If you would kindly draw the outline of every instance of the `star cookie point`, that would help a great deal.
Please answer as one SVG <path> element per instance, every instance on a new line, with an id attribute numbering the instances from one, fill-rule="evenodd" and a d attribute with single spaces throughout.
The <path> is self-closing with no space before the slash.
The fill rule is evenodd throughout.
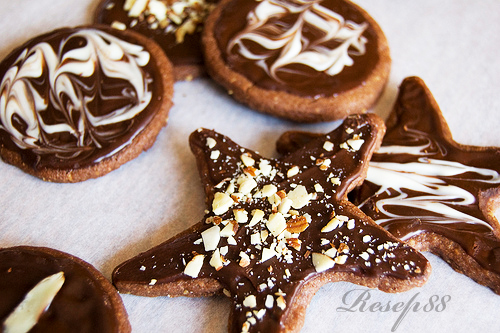
<path id="1" fill-rule="evenodd" d="M 420 250 L 428 250 L 442 257 L 456 269 L 500 294 L 500 258 L 498 254 L 500 246 L 500 227 L 496 213 L 500 204 L 500 149 L 496 147 L 481 147 L 461 145 L 453 140 L 452 135 L 437 103 L 423 81 L 417 77 L 409 77 L 402 82 L 395 106 L 387 121 L 388 127 L 381 146 L 371 159 L 365 181 L 351 196 L 356 204 L 376 222 L 394 235 Z M 282 154 L 288 154 L 319 136 L 311 133 L 287 132 L 278 140 L 277 147 Z"/>
<path id="2" fill-rule="evenodd" d="M 190 137 L 191 148 L 197 159 L 200 176 L 206 192 L 209 211 L 203 220 L 184 233 L 119 266 L 112 277 L 120 291 L 144 294 L 144 288 L 170 295 L 183 295 L 179 287 L 204 295 L 226 290 L 232 301 L 231 332 L 282 331 L 288 324 L 285 319 L 292 313 L 303 319 L 304 315 L 299 300 L 314 287 L 332 281 L 345 280 L 387 291 L 401 291 L 424 283 L 429 271 L 427 259 L 407 245 L 398 241 L 376 225 L 352 204 L 346 200 L 346 192 L 363 177 L 367 160 L 379 143 L 383 128 L 379 119 L 372 115 L 360 115 L 347 118 L 340 127 L 301 150 L 280 159 L 268 159 L 253 151 L 241 147 L 228 138 L 214 131 L 204 129 L 196 131 Z M 362 137 L 364 141 L 357 149 L 343 149 L 340 144 L 355 137 Z M 323 228 L 335 217 L 343 223 L 336 228 Z M 326 168 L 316 162 L 319 158 L 332 161 Z M 221 154 L 217 160 L 211 158 L 212 150 L 218 150 Z M 145 286 L 152 278 L 158 281 L 154 286 Z M 333 147 L 323 148 L 326 140 L 333 142 Z M 293 330 L 300 330 L 301 322 L 294 322 Z M 140 266 L 157 267 L 150 270 L 138 270 Z M 246 171 L 251 165 L 255 168 L 253 174 Z M 354 130 L 350 133 L 345 132 L 346 126 Z M 297 166 L 291 177 L 288 171 Z M 339 182 L 331 182 L 332 177 L 338 178 Z M 206 282 L 214 289 L 205 288 Z"/>

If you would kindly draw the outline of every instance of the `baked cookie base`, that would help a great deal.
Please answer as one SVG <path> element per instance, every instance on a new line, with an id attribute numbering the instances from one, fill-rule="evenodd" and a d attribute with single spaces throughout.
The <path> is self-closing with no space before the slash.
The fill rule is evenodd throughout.
<path id="1" fill-rule="evenodd" d="M 155 43 L 137 33 L 128 30 L 118 32 L 126 36 L 131 36 L 140 41 L 151 54 L 151 59 L 156 62 L 156 67 L 159 69 L 162 80 L 163 92 L 158 98 L 161 102 L 158 109 L 148 125 L 138 134 L 134 138 L 128 145 L 115 154 L 102 160 L 102 161 L 81 168 L 65 169 L 57 169 L 46 167 L 38 168 L 34 168 L 23 161 L 21 155 L 4 147 L 0 147 L 0 156 L 4 161 L 17 167 L 27 173 L 46 181 L 64 183 L 74 183 L 84 181 L 88 179 L 100 177 L 118 168 L 125 163 L 137 157 L 144 151 L 148 150 L 154 143 L 159 132 L 167 123 L 169 111 L 172 105 L 174 75 L 174 71 L 172 65 L 160 47 Z M 110 28 L 106 26 L 96 25 L 88 27 L 100 28 L 108 32 Z"/>
<path id="2" fill-rule="evenodd" d="M 238 101 L 258 111 L 294 121 L 307 123 L 327 121 L 342 119 L 350 114 L 363 113 L 370 109 L 379 98 L 388 80 L 391 64 L 389 46 L 382 31 L 376 22 L 362 9 L 358 7 L 360 11 L 366 14 L 366 20 L 374 29 L 379 37 L 378 51 L 380 59 L 364 84 L 330 97 L 313 98 L 303 97 L 283 91 L 279 91 L 264 89 L 256 85 L 240 73 L 233 71 L 224 61 L 216 39 L 214 35 L 214 30 L 223 8 L 230 0 L 223 0 L 207 18 L 202 36 L 202 42 L 207 72 L 212 78 L 226 89 L 228 93 Z"/>
<path id="3" fill-rule="evenodd" d="M 46 247 L 24 246 L 15 246 L 17 247 L 4 248 L 0 248 L 0 251 L 5 250 L 23 253 L 29 253 L 32 257 L 38 254 L 51 257 L 55 260 L 69 261 L 73 262 L 73 265 L 85 271 L 86 281 L 92 281 L 88 284 L 100 289 L 102 296 L 102 300 L 107 309 L 111 309 L 114 314 L 113 324 L 115 322 L 117 330 L 116 333 L 130 333 L 132 330 L 128 319 L 128 315 L 123 303 L 122 299 L 112 284 L 93 266 L 89 263 L 68 253 Z M 20 269 L 25 269 L 26 267 L 19 266 L 22 268 Z M 71 283 L 70 279 L 69 281 L 64 283 Z M 67 277 L 71 278 L 71 274 Z M 74 272 L 69 273 L 74 275 Z M 110 318 L 105 319 L 110 320 Z"/>
<path id="4" fill-rule="evenodd" d="M 207 76 L 207 74 L 204 66 L 200 65 L 177 65 L 179 66 L 174 66 L 174 71 L 175 81 L 191 81 L 194 79 Z"/>

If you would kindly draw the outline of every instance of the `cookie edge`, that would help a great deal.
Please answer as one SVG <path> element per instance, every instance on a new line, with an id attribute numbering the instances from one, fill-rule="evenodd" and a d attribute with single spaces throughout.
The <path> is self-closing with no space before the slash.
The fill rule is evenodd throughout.
<path id="1" fill-rule="evenodd" d="M 27 251 L 46 254 L 56 258 L 68 259 L 84 268 L 98 283 L 98 284 L 103 290 L 105 295 L 109 298 L 110 302 L 111 303 L 107 305 L 112 307 L 118 324 L 118 332 L 123 333 L 129 333 L 132 331 L 127 312 L 122 299 L 114 287 L 109 280 L 105 278 L 103 274 L 92 265 L 84 260 L 66 252 L 47 247 L 43 247 L 24 245 L 10 247 L 0 248 L 0 251 L 7 250 L 14 251 L 16 250 Z"/>
<path id="2" fill-rule="evenodd" d="M 298 122 L 310 123 L 342 119 L 350 114 L 367 112 L 374 105 L 381 95 L 389 79 L 391 60 L 388 42 L 382 30 L 376 21 L 363 9 L 350 1 L 344 0 L 359 11 L 365 19 L 373 28 L 378 38 L 378 45 L 379 61 L 364 83 L 365 84 L 341 93 L 336 97 L 324 97 L 317 99 L 299 96 L 282 91 L 277 91 L 260 88 L 240 73 L 234 71 L 224 62 L 214 34 L 214 29 L 220 16 L 224 6 L 233 0 L 222 0 L 205 21 L 205 27 L 202 34 L 202 48 L 205 58 L 205 66 L 209 75 L 222 86 L 238 101 L 257 111 Z"/>
<path id="3" fill-rule="evenodd" d="M 156 97 L 162 101 L 158 109 L 148 125 L 125 147 L 117 153 L 98 162 L 84 167 L 71 169 L 43 168 L 36 169 L 24 162 L 20 154 L 4 147 L 0 147 L 0 156 L 3 161 L 14 166 L 31 175 L 48 182 L 67 183 L 72 183 L 81 182 L 90 179 L 101 177 L 118 168 L 122 165 L 138 157 L 142 152 L 147 150 L 152 147 L 161 129 L 166 126 L 170 109 L 172 105 L 174 78 L 173 66 L 162 50 L 156 43 L 140 34 L 129 30 L 125 31 L 117 30 L 105 25 L 82 25 L 84 26 L 68 27 L 59 28 L 41 35 L 49 35 L 61 29 L 84 29 L 88 28 L 97 29 L 111 34 L 121 39 L 123 34 L 126 38 L 130 36 L 140 41 L 141 45 L 151 54 L 151 58 L 156 62 L 156 67 L 159 69 L 162 80 L 163 90 L 161 96 Z M 11 52 L 16 52 L 17 47 Z"/>

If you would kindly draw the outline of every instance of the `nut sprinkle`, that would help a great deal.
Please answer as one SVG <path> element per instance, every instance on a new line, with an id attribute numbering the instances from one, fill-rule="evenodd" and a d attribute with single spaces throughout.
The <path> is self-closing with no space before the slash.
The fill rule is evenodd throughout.
<path id="1" fill-rule="evenodd" d="M 320 285 L 333 281 L 348 281 L 390 292 L 403 291 L 423 284 L 430 272 L 427 260 L 409 246 L 397 240 L 377 225 L 346 199 L 347 192 L 362 178 L 369 158 L 380 142 L 384 129 L 382 121 L 375 115 L 349 116 L 339 128 L 317 139 L 295 152 L 280 159 L 266 159 L 255 152 L 240 146 L 215 131 L 200 129 L 191 134 L 190 140 L 191 148 L 197 159 L 199 172 L 207 194 L 208 213 L 200 222 L 187 231 L 144 253 L 118 266 L 113 275 L 113 281 L 120 291 L 140 295 L 205 296 L 224 292 L 232 301 L 232 313 L 229 325 L 229 332 L 275 332 L 300 330 L 305 313 L 303 305 L 297 303 L 310 299 Z M 355 149 L 343 149 L 340 144 L 361 136 L 364 141 Z M 317 165 L 311 156 L 332 161 L 326 170 Z M 301 320 L 291 322 L 284 319 L 298 311 Z M 218 159 L 211 158 L 212 150 L 220 153 Z M 148 285 L 152 278 L 158 280 L 154 286 Z M 252 173 L 244 172 L 250 165 L 254 168 Z M 338 182 L 331 182 L 332 177 L 338 178 Z M 354 129 L 348 134 L 346 128 Z"/>

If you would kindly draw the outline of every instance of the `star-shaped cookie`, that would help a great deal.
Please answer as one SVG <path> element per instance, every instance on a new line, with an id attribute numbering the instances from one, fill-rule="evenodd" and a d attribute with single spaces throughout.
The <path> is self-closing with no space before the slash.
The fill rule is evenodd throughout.
<path id="1" fill-rule="evenodd" d="M 494 211 L 500 207 L 500 148 L 467 146 L 455 142 L 438 106 L 431 93 L 422 80 L 411 76 L 403 81 L 396 104 L 388 120 L 388 128 L 381 147 L 373 156 L 369 164 L 366 180 L 360 188 L 352 192 L 352 200 L 368 215 L 398 238 L 407 242 L 418 250 L 430 251 L 442 257 L 455 269 L 500 294 L 500 225 Z M 318 134 L 287 132 L 278 141 L 278 151 L 284 154 L 294 151 L 311 140 L 317 138 Z"/>
<path id="2" fill-rule="evenodd" d="M 360 183 L 365 173 L 369 158 L 379 145 L 385 128 L 381 119 L 374 115 L 358 115 L 349 117 L 335 130 L 314 140 L 288 156 L 278 159 L 268 159 L 251 150 L 243 148 L 219 133 L 204 129 L 197 130 L 190 136 L 190 145 L 195 156 L 207 199 L 207 214 L 198 224 L 162 244 L 119 265 L 113 273 L 113 282 L 120 292 L 151 296 L 207 296 L 222 292 L 232 300 L 232 311 L 229 324 L 229 332 L 269 332 L 298 331 L 302 326 L 306 309 L 314 293 L 326 282 L 347 281 L 389 292 L 400 292 L 424 284 L 430 272 L 430 266 L 425 257 L 378 226 L 346 199 L 348 192 Z"/>

